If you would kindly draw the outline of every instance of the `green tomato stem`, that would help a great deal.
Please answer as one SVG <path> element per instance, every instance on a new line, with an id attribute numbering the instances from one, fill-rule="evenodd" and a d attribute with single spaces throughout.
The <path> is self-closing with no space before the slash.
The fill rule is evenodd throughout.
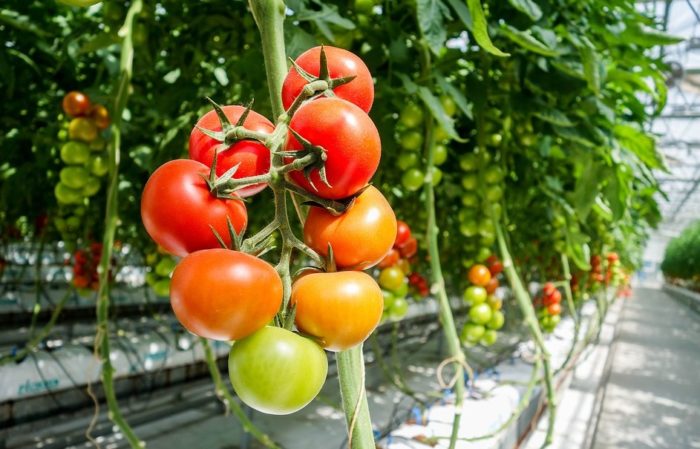
<path id="1" fill-rule="evenodd" d="M 365 389 L 365 371 L 362 344 L 350 349 L 339 352 L 336 356 L 340 387 L 342 406 L 345 413 L 348 430 L 349 445 L 350 449 L 369 449 L 375 447 L 374 435 L 372 429 L 368 404 Z"/>
<path id="2" fill-rule="evenodd" d="M 99 268 L 99 284 L 97 302 L 97 326 L 95 340 L 95 347 L 102 364 L 101 378 L 106 402 L 109 409 L 109 418 L 120 430 L 133 449 L 141 449 L 146 446 L 137 436 L 122 414 L 115 393 L 113 377 L 115 371 L 110 358 L 109 317 L 110 293 L 110 263 L 112 258 L 115 235 L 118 219 L 118 193 L 122 114 L 125 108 L 129 95 L 129 87 L 133 69 L 134 48 L 132 35 L 136 16 L 142 9 L 142 0 L 134 0 L 129 8 L 124 25 L 120 33 L 123 37 L 120 64 L 121 73 L 115 97 L 115 105 L 113 109 L 112 140 L 108 148 L 110 168 L 102 252 Z"/>

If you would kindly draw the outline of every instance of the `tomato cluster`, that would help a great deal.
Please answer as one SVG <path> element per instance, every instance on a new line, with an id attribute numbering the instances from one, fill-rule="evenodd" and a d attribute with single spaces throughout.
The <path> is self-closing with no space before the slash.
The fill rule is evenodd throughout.
<path id="1" fill-rule="evenodd" d="M 492 210 L 496 219 L 500 218 L 502 207 L 500 202 L 503 197 L 503 170 L 491 161 L 491 154 L 485 151 L 473 153 L 466 153 L 460 157 L 459 164 L 464 173 L 461 182 L 463 189 L 461 199 L 462 207 L 459 213 L 459 229 L 461 234 L 471 240 L 465 249 L 464 267 L 469 268 L 476 263 L 482 263 L 492 255 L 491 248 L 496 240 L 496 232 L 494 223 L 491 215 Z"/>
<path id="2" fill-rule="evenodd" d="M 401 149 L 397 162 L 398 167 L 403 171 L 401 182 L 404 188 L 410 192 L 417 191 L 423 186 L 426 173 L 421 167 L 421 152 L 424 142 L 423 126 L 425 113 L 422 107 L 414 103 L 408 103 L 400 112 L 396 138 Z M 438 126 L 435 130 L 433 138 L 435 142 L 433 161 L 434 165 L 432 176 L 432 185 L 438 185 L 442 179 L 442 172 L 438 167 L 446 162 L 448 154 L 447 144 L 450 138 L 444 129 Z M 452 117 L 457 111 L 454 101 L 449 96 L 442 96 L 440 100 L 444 109 L 448 116 Z"/>
<path id="3" fill-rule="evenodd" d="M 152 288 L 157 296 L 164 297 L 169 297 L 171 277 L 177 263 L 176 259 L 159 248 L 150 251 L 145 258 L 147 268 L 147 272 L 145 276 L 146 283 Z"/>
<path id="4" fill-rule="evenodd" d="M 425 298 L 429 293 L 428 281 L 419 273 L 413 272 L 411 264 L 416 261 L 417 247 L 417 240 L 411 234 L 411 230 L 408 224 L 400 220 L 397 223 L 397 232 L 393 247 L 378 265 L 379 270 L 377 275 L 379 284 L 382 289 L 384 300 L 384 308 L 383 319 L 397 320 L 405 317 L 409 306 L 407 296 L 411 287 L 417 294 L 416 299 Z"/>
<path id="5" fill-rule="evenodd" d="M 59 181 L 53 190 L 60 207 L 59 215 L 55 221 L 56 226 L 65 241 L 75 241 L 83 223 L 89 199 L 97 194 L 102 186 L 101 178 L 105 176 L 109 169 L 105 147 L 107 141 L 100 135 L 110 124 L 109 112 L 102 104 L 92 104 L 87 95 L 73 90 L 65 95 L 62 102 L 63 111 L 70 120 L 64 122 L 64 126 L 59 133 L 59 139 L 66 142 L 60 147 L 60 157 L 65 166 L 60 170 Z"/>
<path id="6" fill-rule="evenodd" d="M 476 264 L 470 267 L 467 277 L 471 285 L 464 291 L 464 300 L 469 306 L 468 319 L 461 332 L 461 340 L 464 345 L 470 346 L 479 343 L 485 346 L 489 346 L 495 343 L 498 336 L 497 331 L 502 328 L 505 322 L 505 317 L 502 311 L 502 300 L 496 296 L 496 291 L 499 286 L 498 276 L 503 270 L 502 263 L 494 256 L 490 256 L 487 261 L 488 265 Z"/>
<path id="7" fill-rule="evenodd" d="M 99 279 L 98 268 L 102 253 L 102 243 L 94 242 L 90 244 L 88 249 L 77 249 L 73 254 L 72 283 L 78 290 L 82 294 L 88 294 L 91 290 L 96 291 L 99 286 Z M 65 262 L 70 263 L 70 259 Z"/>
<path id="8" fill-rule="evenodd" d="M 538 302 L 540 303 L 540 309 L 537 314 L 542 329 L 546 332 L 552 332 L 560 322 L 562 309 L 561 305 L 562 297 L 561 293 L 552 282 L 548 282 L 543 285 L 542 294 Z"/>
<path id="9" fill-rule="evenodd" d="M 289 414 L 303 407 L 315 397 L 326 379 L 327 361 L 324 351 L 342 351 L 361 344 L 379 324 L 383 310 L 383 294 L 375 279 L 361 271 L 379 264 L 397 242 L 397 223 L 392 208 L 379 190 L 368 184 L 378 166 L 381 153 L 379 134 L 368 114 L 375 93 L 368 69 L 356 55 L 336 47 L 315 47 L 300 55 L 289 71 L 280 94 L 287 113 L 274 125 L 260 114 L 239 105 L 215 106 L 213 111 L 203 116 L 191 132 L 188 159 L 171 160 L 154 171 L 145 186 L 141 203 L 142 220 L 149 235 L 166 253 L 183 258 L 174 269 L 170 285 L 171 305 L 180 323 L 192 333 L 206 338 L 234 342 L 229 357 L 230 378 L 235 391 L 244 402 L 255 409 L 272 414 Z M 294 249 L 304 248 L 326 260 L 326 271 L 314 266 L 303 271 L 291 282 L 284 252 L 276 268 L 257 256 L 266 246 L 248 247 L 243 238 L 248 219 L 243 197 L 251 197 L 269 185 L 276 189 L 276 218 L 270 225 L 281 234 L 283 245 L 292 245 L 287 217 L 279 216 L 286 188 L 308 199 L 310 206 L 303 227 L 303 242 L 295 240 Z M 409 236 L 397 246 L 406 257 L 414 256 L 418 242 Z M 163 278 L 172 266 L 162 260 L 155 265 L 155 273 Z M 277 139 L 286 137 L 281 156 L 272 156 Z M 326 90 L 309 95 L 306 85 L 320 85 Z M 290 315 L 301 335 L 290 330 Z M 330 208 L 330 203 L 345 205 L 341 210 Z"/>

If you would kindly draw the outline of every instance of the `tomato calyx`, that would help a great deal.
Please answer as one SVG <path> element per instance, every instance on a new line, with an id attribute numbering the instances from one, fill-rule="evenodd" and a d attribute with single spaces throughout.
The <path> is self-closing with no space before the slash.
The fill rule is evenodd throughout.
<path id="1" fill-rule="evenodd" d="M 295 163 L 309 157 L 309 162 L 303 165 L 303 173 L 310 186 L 316 191 L 319 191 L 311 179 L 312 170 L 317 170 L 321 180 L 328 188 L 332 188 L 327 178 L 326 167 L 327 156 L 326 151 L 323 147 L 315 145 L 303 137 L 290 127 L 290 131 L 304 149 L 296 151 L 284 151 L 285 155 L 295 157 L 294 162 L 288 164 L 284 167 L 284 171 L 294 171 L 299 169 L 293 167 Z"/>
<path id="2" fill-rule="evenodd" d="M 232 124 L 224 112 L 221 106 L 208 96 L 207 99 L 211 104 L 220 122 L 222 131 L 214 131 L 195 125 L 195 128 L 207 136 L 226 145 L 227 148 L 239 141 L 244 140 L 254 140 L 265 144 L 270 136 L 269 134 L 250 130 L 243 126 L 252 108 L 254 101 L 252 100 L 247 104 L 244 111 L 235 124 Z"/>
<path id="3" fill-rule="evenodd" d="M 352 81 L 358 76 L 354 75 L 337 78 L 332 78 L 329 74 L 327 57 L 323 46 L 321 46 L 320 57 L 319 75 L 317 76 L 311 74 L 305 70 L 292 59 L 290 61 L 292 65 L 297 72 L 307 83 L 289 108 L 287 114 L 290 118 L 303 102 L 315 96 L 320 95 L 331 97 L 335 96 L 333 89 Z"/>

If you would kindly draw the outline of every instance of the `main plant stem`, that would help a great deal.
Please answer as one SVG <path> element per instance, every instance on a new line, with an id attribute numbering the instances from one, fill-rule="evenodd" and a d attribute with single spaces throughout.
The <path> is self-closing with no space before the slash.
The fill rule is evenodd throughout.
<path id="1" fill-rule="evenodd" d="M 95 345 L 102 363 L 102 372 L 101 377 L 106 402 L 109 409 L 109 417 L 120 430 L 133 449 L 145 448 L 145 444 L 140 441 L 122 414 L 118 404 L 113 382 L 114 370 L 110 357 L 109 321 L 110 287 L 110 262 L 112 258 L 115 234 L 118 218 L 117 204 L 118 200 L 118 176 L 120 156 L 122 114 L 129 95 L 129 85 L 133 70 L 133 58 L 134 52 L 132 34 L 135 17 L 142 9 L 142 0 L 134 0 L 129 8 L 124 25 L 120 32 L 123 37 L 120 66 L 121 73 L 117 89 L 113 111 L 112 139 L 109 148 L 110 170 L 102 253 L 99 268 L 99 285 L 97 301 L 97 325 Z"/>
<path id="2" fill-rule="evenodd" d="M 551 444 L 553 437 L 554 426 L 556 415 L 556 402 L 550 356 L 546 348 L 544 340 L 531 299 L 521 280 L 513 263 L 507 243 L 500 222 L 492 212 L 493 221 L 496 229 L 497 239 L 502 258 L 505 274 L 510 284 L 515 298 L 524 316 L 528 328 L 536 345 L 541 352 L 544 375 L 544 380 L 549 410 L 549 421 L 545 441 L 542 447 L 545 447 Z"/>
<path id="3" fill-rule="evenodd" d="M 435 147 L 433 139 L 434 120 L 430 114 L 426 114 L 425 131 L 425 151 L 427 160 L 426 173 L 424 188 L 426 197 L 425 202 L 427 214 L 427 239 L 431 273 L 431 290 L 437 297 L 439 305 L 439 314 L 450 358 L 454 362 L 456 382 L 454 386 L 455 396 L 455 408 L 449 446 L 449 449 L 454 449 L 458 438 L 465 392 L 464 373 L 465 356 L 462 350 L 446 289 L 440 261 L 439 241 L 439 229 L 436 222 L 435 195 L 432 176 L 435 166 L 434 161 Z M 430 74 L 430 54 L 424 42 L 421 46 L 422 76 L 426 79 Z"/>
<path id="4" fill-rule="evenodd" d="M 568 365 L 572 359 L 578 343 L 580 330 L 580 320 L 575 305 L 570 282 L 572 278 L 570 268 L 568 257 L 565 253 L 561 253 L 561 260 L 564 277 L 564 289 L 568 308 L 574 322 L 574 335 L 572 345 L 565 360 L 555 374 L 567 368 Z"/>
<path id="5" fill-rule="evenodd" d="M 362 346 L 351 349 L 337 354 L 337 363 L 343 409 L 345 413 L 351 449 L 374 449 L 374 439 L 364 384 L 364 364 Z M 273 115 L 286 121 L 285 113 L 281 98 L 282 85 L 287 72 L 283 25 L 285 16 L 285 3 L 281 0 L 248 0 L 260 33 Z M 276 218 L 282 238 L 282 248 L 281 257 L 277 269 L 283 279 L 284 293 L 284 304 L 283 309 L 285 315 L 291 292 L 291 278 L 289 267 L 292 252 L 294 248 L 303 250 L 292 233 L 288 218 L 284 175 L 272 176 L 270 184 L 275 196 L 276 208 Z M 282 167 L 284 163 L 282 154 L 273 154 L 272 167 Z M 291 326 L 291 316 L 283 316 L 283 324 L 287 327 Z M 278 148 L 270 148 L 274 153 Z"/>

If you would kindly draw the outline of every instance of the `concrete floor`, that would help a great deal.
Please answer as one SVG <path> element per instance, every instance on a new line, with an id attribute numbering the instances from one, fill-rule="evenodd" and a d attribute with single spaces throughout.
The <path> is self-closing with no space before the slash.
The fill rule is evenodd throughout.
<path id="1" fill-rule="evenodd" d="M 700 448 L 700 317 L 659 290 L 635 290 L 634 298 L 626 302 L 617 331 L 617 337 L 612 349 L 610 370 L 597 428 L 593 440 L 592 449 L 665 449 Z"/>

